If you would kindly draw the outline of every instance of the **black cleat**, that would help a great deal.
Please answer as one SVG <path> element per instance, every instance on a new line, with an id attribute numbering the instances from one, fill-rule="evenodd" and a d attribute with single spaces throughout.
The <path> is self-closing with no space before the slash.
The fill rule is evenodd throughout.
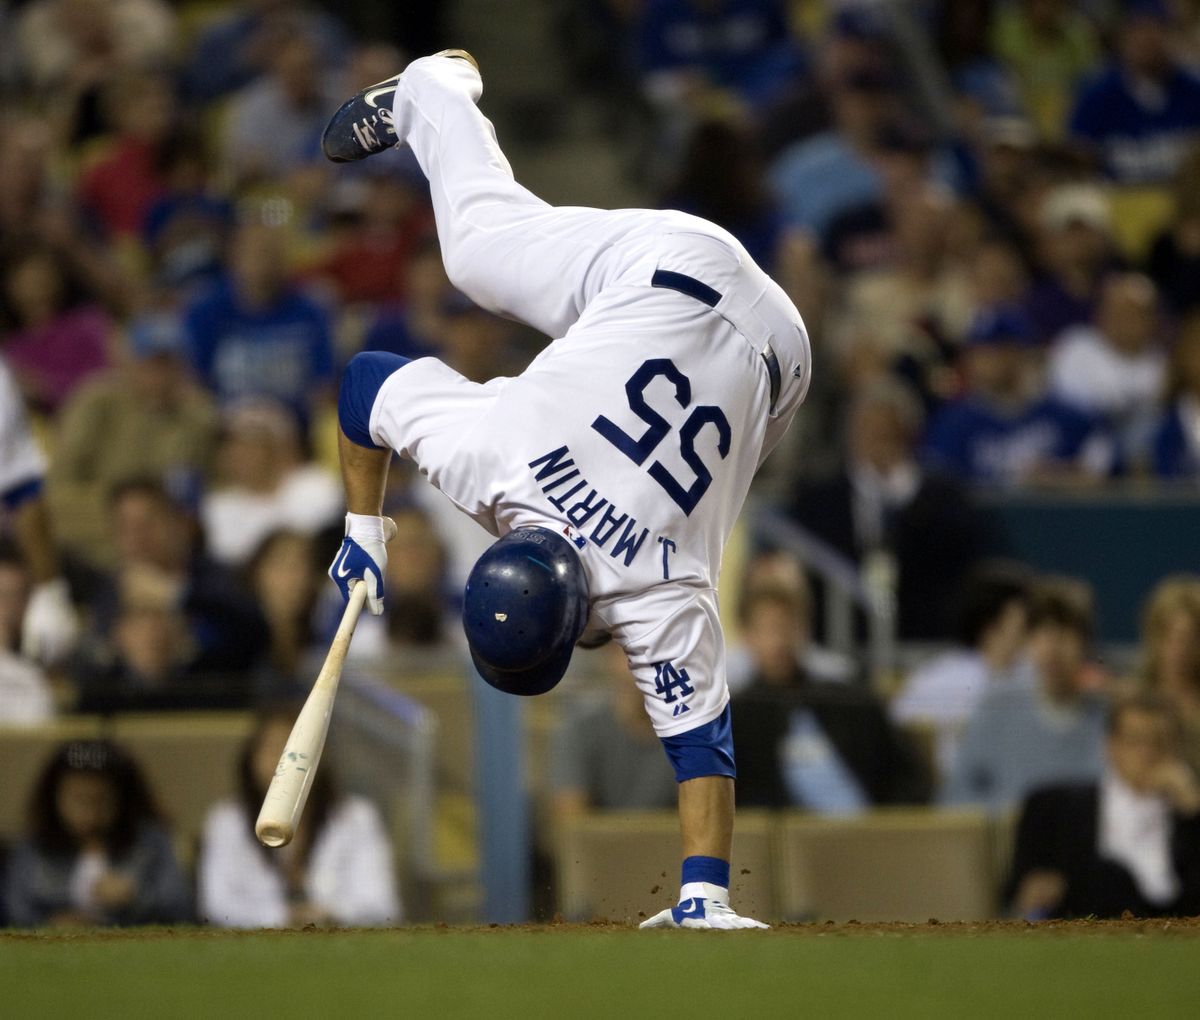
<path id="1" fill-rule="evenodd" d="M 397 75 L 363 90 L 340 107 L 329 121 L 322 136 L 322 149 L 327 158 L 335 163 L 356 161 L 394 147 L 399 141 L 393 123 L 393 108 L 396 89 L 401 75 Z M 433 55 L 468 61 L 478 72 L 478 64 L 466 50 L 448 49 Z"/>

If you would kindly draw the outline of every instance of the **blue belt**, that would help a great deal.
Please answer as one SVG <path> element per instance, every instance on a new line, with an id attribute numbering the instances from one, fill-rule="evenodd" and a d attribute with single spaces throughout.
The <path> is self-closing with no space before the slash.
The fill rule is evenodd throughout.
<path id="1" fill-rule="evenodd" d="M 673 271 L 657 269 L 652 276 L 651 285 L 658 288 L 670 289 L 691 297 L 711 307 L 715 308 L 722 298 L 721 293 L 698 280 L 688 275 Z M 770 408 L 773 413 L 781 388 L 781 372 L 777 356 L 768 342 L 760 352 L 768 372 L 770 388 Z"/>

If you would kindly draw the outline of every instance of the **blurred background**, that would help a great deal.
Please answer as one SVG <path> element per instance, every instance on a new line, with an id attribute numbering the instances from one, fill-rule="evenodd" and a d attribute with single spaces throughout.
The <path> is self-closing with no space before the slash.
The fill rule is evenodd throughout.
<path id="1" fill-rule="evenodd" d="M 404 150 L 338 168 L 321 159 L 319 133 L 341 99 L 443 46 L 469 47 L 483 66 L 485 110 L 523 183 L 555 204 L 681 208 L 726 226 L 791 295 L 807 322 L 814 353 L 813 387 L 788 436 L 763 469 L 725 560 L 721 580 L 739 766 L 734 905 L 762 919 L 921 920 L 1200 912 L 1200 232 L 1200 4 L 1192 0 L 444 0 L 438 3 L 110 0 L 28 0 L 0 5 L 0 872 L 0 922 L 18 926 L 184 922 L 239 926 L 637 917 L 673 900 L 678 857 L 673 778 L 618 652 L 581 650 L 557 691 L 528 703 L 496 694 L 470 674 L 457 615 L 465 573 L 490 539 L 402 463 L 394 464 L 386 507 L 400 527 L 389 553 L 387 615 L 360 623 L 321 772 L 295 845 L 268 854 L 251 835 L 261 793 L 341 611 L 324 571 L 341 541 L 334 404 L 340 368 L 360 349 L 438 356 L 475 381 L 519 372 L 546 339 L 479 310 L 446 282 L 422 175 Z"/>

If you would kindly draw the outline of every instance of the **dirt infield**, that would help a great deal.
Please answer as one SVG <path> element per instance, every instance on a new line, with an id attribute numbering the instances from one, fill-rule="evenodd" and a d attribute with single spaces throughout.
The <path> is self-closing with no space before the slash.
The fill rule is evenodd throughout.
<path id="1" fill-rule="evenodd" d="M 1095 919 L 1028 921 L 997 920 L 974 922 L 943 922 L 933 919 L 923 923 L 891 922 L 841 922 L 780 923 L 752 934 L 755 938 L 852 936 L 929 937 L 1031 936 L 1064 937 L 1145 936 L 1200 937 L 1200 917 L 1180 918 L 1136 918 L 1132 916 L 1109 920 Z M 565 934 L 607 931 L 617 933 L 633 930 L 632 926 L 618 922 L 597 920 L 583 923 L 556 922 L 540 924 L 500 925 L 416 925 L 393 929 L 337 929 L 308 926 L 302 929 L 264 930 L 238 930 L 198 927 L 40 931 L 0 930 L 0 944 L 6 941 L 51 943 L 192 939 L 283 938 L 340 937 L 351 934 L 381 934 L 387 932 L 436 935 L 490 934 L 500 938 L 507 934 Z"/>

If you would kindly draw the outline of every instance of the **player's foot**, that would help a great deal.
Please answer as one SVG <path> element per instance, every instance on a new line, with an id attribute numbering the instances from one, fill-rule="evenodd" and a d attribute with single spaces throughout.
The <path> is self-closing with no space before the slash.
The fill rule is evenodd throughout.
<path id="1" fill-rule="evenodd" d="M 327 158 L 334 162 L 356 161 L 395 146 L 399 141 L 393 123 L 393 108 L 396 89 L 401 76 L 399 74 L 363 90 L 340 107 L 329 121 L 322 136 L 322 149 Z M 461 49 L 447 49 L 433 55 L 466 61 L 478 71 L 478 63 L 470 53 Z"/>

